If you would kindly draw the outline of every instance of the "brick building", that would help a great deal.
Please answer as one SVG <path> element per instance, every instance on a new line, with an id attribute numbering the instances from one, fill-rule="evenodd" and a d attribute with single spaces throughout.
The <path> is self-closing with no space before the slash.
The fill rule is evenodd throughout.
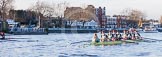
<path id="1" fill-rule="evenodd" d="M 65 19 L 76 20 L 86 20 L 87 21 L 91 19 L 96 19 L 95 11 L 95 7 L 92 5 L 88 5 L 87 8 L 83 9 L 85 8 L 77 7 L 67 7 L 65 11 L 64 10 L 64 15 Z"/>
<path id="2" fill-rule="evenodd" d="M 107 22 L 106 14 L 106 10 L 104 6 L 104 8 L 98 7 L 100 8 L 96 8 L 96 15 L 98 19 L 99 23 L 99 27 L 102 28 L 106 28 L 106 20 Z"/>

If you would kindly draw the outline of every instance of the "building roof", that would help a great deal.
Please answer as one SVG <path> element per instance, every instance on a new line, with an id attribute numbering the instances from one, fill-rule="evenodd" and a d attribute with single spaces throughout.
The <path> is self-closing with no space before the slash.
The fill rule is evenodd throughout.
<path id="1" fill-rule="evenodd" d="M 5 20 L 9 23 L 7 24 L 14 24 L 12 25 L 16 24 L 19 24 L 19 22 L 15 22 L 15 21 L 11 19 L 10 19 Z"/>

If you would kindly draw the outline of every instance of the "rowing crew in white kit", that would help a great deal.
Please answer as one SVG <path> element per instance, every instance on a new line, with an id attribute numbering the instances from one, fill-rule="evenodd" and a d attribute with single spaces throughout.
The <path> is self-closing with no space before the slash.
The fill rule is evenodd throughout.
<path id="1" fill-rule="evenodd" d="M 102 42 L 115 41 L 129 40 L 133 40 L 142 39 L 140 34 L 134 29 L 129 29 L 131 30 L 126 31 L 128 30 L 124 30 L 123 33 L 119 33 L 118 31 L 114 30 L 108 32 L 108 34 L 105 34 L 104 31 L 101 31 L 101 37 L 100 40 L 95 32 L 94 35 L 92 39 L 92 42 Z"/>

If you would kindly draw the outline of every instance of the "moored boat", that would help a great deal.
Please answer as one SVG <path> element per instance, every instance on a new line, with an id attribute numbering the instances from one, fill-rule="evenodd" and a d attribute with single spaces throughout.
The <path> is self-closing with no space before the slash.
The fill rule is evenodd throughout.
<path id="1" fill-rule="evenodd" d="M 146 26 L 148 27 L 144 27 L 146 28 L 142 31 L 145 33 L 158 33 L 158 31 L 155 27 L 151 26 Z"/>
<path id="2" fill-rule="evenodd" d="M 139 33 L 143 33 L 143 29 L 138 28 L 135 30 L 139 32 Z"/>

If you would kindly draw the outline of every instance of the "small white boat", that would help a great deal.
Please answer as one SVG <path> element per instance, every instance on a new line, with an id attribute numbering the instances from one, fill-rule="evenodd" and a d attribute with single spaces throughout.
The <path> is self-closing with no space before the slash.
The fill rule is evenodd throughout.
<path id="1" fill-rule="evenodd" d="M 158 30 L 153 26 L 146 26 L 144 30 L 143 31 L 143 32 L 148 33 L 158 33 Z"/>
<path id="2" fill-rule="evenodd" d="M 139 32 L 139 33 L 143 33 L 143 29 L 138 28 L 135 30 Z"/>

